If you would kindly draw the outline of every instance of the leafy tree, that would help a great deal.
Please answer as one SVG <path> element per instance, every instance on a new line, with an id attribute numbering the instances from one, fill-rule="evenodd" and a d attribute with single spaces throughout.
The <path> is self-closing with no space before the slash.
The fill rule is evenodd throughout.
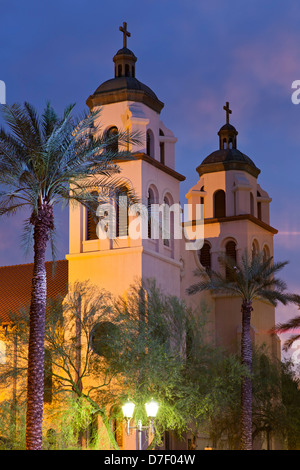
<path id="1" fill-rule="evenodd" d="M 159 411 L 155 424 L 155 434 L 151 446 L 160 445 L 164 430 L 172 430 L 182 437 L 187 430 L 197 433 L 201 426 L 231 394 L 232 387 L 240 381 L 241 367 L 238 362 L 209 346 L 206 335 L 204 313 L 190 311 L 182 301 L 175 297 L 164 295 L 152 281 L 145 285 L 138 284 L 130 289 L 125 298 L 115 299 L 107 293 L 99 290 L 86 283 L 70 286 L 69 293 L 63 304 L 54 302 L 50 304 L 46 318 L 45 345 L 52 357 L 52 402 L 47 409 L 47 417 L 52 409 L 51 420 L 65 419 L 65 423 L 77 423 L 73 430 L 67 425 L 63 427 L 64 434 L 56 437 L 57 446 L 80 446 L 81 435 L 90 420 L 100 416 L 111 446 L 115 449 L 119 447 L 111 428 L 110 411 L 113 405 L 121 405 L 130 398 L 136 405 L 134 419 L 147 423 L 144 404 L 153 397 L 159 402 Z M 26 349 L 20 345 L 27 343 L 26 322 L 8 334 L 13 341 L 13 334 L 20 333 L 18 340 L 20 359 L 15 363 L 7 360 L 7 369 L 0 374 L 0 385 L 7 388 L 17 374 L 19 379 L 26 374 Z M 53 437 L 51 429 L 60 428 L 51 424 L 49 434 Z M 59 403 L 63 403 L 64 410 L 59 411 Z M 27 384 L 23 381 L 23 393 Z M 73 403 L 70 412 L 68 403 Z"/>
<path id="2" fill-rule="evenodd" d="M 266 300 L 275 306 L 280 302 L 286 304 L 294 298 L 286 292 L 286 284 L 281 280 L 276 277 L 277 273 L 284 268 L 287 262 L 280 262 L 274 263 L 272 257 L 264 261 L 264 253 L 258 253 L 250 258 L 247 252 L 245 252 L 239 265 L 230 257 L 220 253 L 220 261 L 224 268 L 225 275 L 221 272 L 211 271 L 208 275 L 199 270 L 194 273 L 202 278 L 199 282 L 191 286 L 187 291 L 191 295 L 207 290 L 233 295 L 241 298 L 242 325 L 241 346 L 241 360 L 246 369 L 246 374 L 243 373 L 241 395 L 241 450 L 252 450 L 252 349 L 250 331 L 251 315 L 254 300 Z"/>
<path id="3" fill-rule="evenodd" d="M 45 261 L 46 249 L 49 239 L 53 242 L 54 224 L 54 206 L 62 202 L 67 203 L 75 201 L 94 211 L 97 200 L 90 188 L 97 188 L 100 198 L 105 200 L 113 193 L 124 190 L 124 182 L 116 176 L 119 171 L 116 161 L 119 157 L 125 158 L 130 155 L 128 151 L 117 153 L 107 149 L 112 147 L 101 133 L 96 138 L 93 125 L 100 113 L 91 113 L 78 120 L 72 116 L 73 105 L 66 108 L 62 118 L 58 117 L 53 108 L 48 104 L 40 118 L 30 103 L 25 103 L 23 107 L 17 104 L 2 106 L 2 113 L 9 131 L 0 128 L 0 215 L 9 215 L 28 208 L 31 214 L 26 223 L 27 231 L 33 235 L 34 263 L 31 295 L 28 370 L 27 425 L 26 443 L 27 449 L 40 449 L 42 444 L 43 391 L 45 310 L 46 306 L 46 280 Z M 109 137 L 122 145 L 134 141 L 134 137 L 125 133 Z M 130 193 L 126 186 L 127 194 L 130 198 Z"/>

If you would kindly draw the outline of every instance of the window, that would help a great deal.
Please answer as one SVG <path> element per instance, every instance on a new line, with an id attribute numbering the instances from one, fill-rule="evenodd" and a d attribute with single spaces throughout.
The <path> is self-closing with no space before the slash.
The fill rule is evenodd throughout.
<path id="1" fill-rule="evenodd" d="M 127 193 L 124 189 L 124 191 L 120 191 L 116 196 L 116 237 L 124 237 L 128 236 L 129 219 L 128 214 L 128 204 Z"/>
<path id="2" fill-rule="evenodd" d="M 228 241 L 226 244 L 225 248 L 226 256 L 232 258 L 232 259 L 234 262 L 235 265 L 237 260 L 236 251 L 236 243 L 233 241 Z M 226 270 L 226 279 L 229 279 L 230 281 L 231 276 L 230 271 L 227 267 Z"/>
<path id="3" fill-rule="evenodd" d="M 92 202 L 93 210 L 87 210 L 86 232 L 86 240 L 93 240 L 98 239 L 96 231 L 97 224 L 95 212 L 96 214 L 96 211 L 98 202 Z M 92 194 L 95 198 L 95 200 L 98 195 L 97 191 L 93 191 Z"/>
<path id="4" fill-rule="evenodd" d="M 146 135 L 146 152 L 148 156 L 153 157 L 154 157 L 154 139 L 153 132 L 149 129 L 148 128 Z"/>
<path id="5" fill-rule="evenodd" d="M 226 216 L 226 200 L 225 193 L 223 190 L 219 190 L 214 193 L 214 217 L 217 218 L 221 218 Z"/>
<path id="6" fill-rule="evenodd" d="M 155 202 L 154 192 L 153 189 L 149 188 L 148 193 L 147 207 L 148 211 L 148 238 L 151 238 L 152 232 L 152 225 L 153 221 L 151 219 L 151 214 L 152 204 L 156 203 Z"/>
<path id="7" fill-rule="evenodd" d="M 115 405 L 111 408 L 110 413 L 110 425 L 116 441 L 119 447 L 122 448 L 124 445 L 124 429 L 123 414 L 122 410 L 120 406 Z"/>
<path id="8" fill-rule="evenodd" d="M 129 64 L 125 64 L 125 76 L 128 77 L 130 76 L 130 69 Z"/>
<path id="9" fill-rule="evenodd" d="M 163 164 L 165 164 L 165 144 L 164 142 L 160 142 L 160 162 Z M 159 134 L 160 136 L 164 136 L 163 130 L 159 129 Z"/>
<path id="10" fill-rule="evenodd" d="M 203 247 L 200 249 L 198 254 L 200 263 L 204 267 L 206 271 L 209 271 L 211 268 L 211 247 L 209 243 L 208 242 L 204 242 Z"/>
<path id="11" fill-rule="evenodd" d="M 261 203 L 259 200 L 257 203 L 257 218 L 260 220 L 262 220 Z M 259 191 L 257 191 L 257 197 L 261 197 L 261 195 Z"/>
<path id="12" fill-rule="evenodd" d="M 118 153 L 118 129 L 116 126 L 112 126 L 106 131 L 105 135 L 106 147 L 106 151 L 107 153 L 111 153 L 113 154 Z"/>
<path id="13" fill-rule="evenodd" d="M 250 214 L 254 216 L 254 198 L 252 192 L 250 192 Z"/>

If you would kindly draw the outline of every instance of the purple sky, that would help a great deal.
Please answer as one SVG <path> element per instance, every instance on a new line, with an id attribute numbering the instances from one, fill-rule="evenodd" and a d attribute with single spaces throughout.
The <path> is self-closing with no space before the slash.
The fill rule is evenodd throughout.
<path id="1" fill-rule="evenodd" d="M 104 81 L 113 77 L 113 56 L 122 45 L 122 35 L 117 29 L 126 20 L 131 34 L 127 44 L 137 57 L 136 75 L 139 80 L 151 87 L 165 106 L 162 112 L 162 121 L 176 134 L 176 169 L 187 177 L 181 188 L 182 204 L 186 190 L 197 182 L 197 174 L 195 169 L 206 156 L 218 147 L 217 131 L 225 121 L 223 106 L 229 100 L 232 111 L 231 120 L 239 132 L 238 148 L 251 157 L 262 172 L 258 181 L 273 199 L 271 210 L 271 224 L 279 230 L 275 243 L 275 259 L 291 261 L 283 274 L 291 291 L 299 291 L 300 264 L 300 224 L 299 217 L 300 197 L 299 184 L 300 156 L 299 151 L 300 107 L 291 103 L 292 82 L 300 78 L 300 5 L 298 1 L 264 0 L 253 0 L 246 2 L 239 0 L 126 0 L 117 0 L 113 2 L 66 0 L 41 1 L 37 0 L 2 0 L 0 6 L 1 27 L 0 32 L 0 79 L 6 82 L 8 103 L 29 101 L 40 110 L 49 99 L 59 112 L 69 103 L 76 102 L 78 114 L 84 109 L 86 98 Z M 30 262 L 32 258 L 25 258 L 19 244 L 22 219 L 0 220 L 0 265 Z M 59 211 L 57 215 L 59 233 L 58 246 L 60 259 L 67 251 L 67 217 Z M 296 312 L 289 309 L 278 309 L 278 319 L 288 318 Z"/>

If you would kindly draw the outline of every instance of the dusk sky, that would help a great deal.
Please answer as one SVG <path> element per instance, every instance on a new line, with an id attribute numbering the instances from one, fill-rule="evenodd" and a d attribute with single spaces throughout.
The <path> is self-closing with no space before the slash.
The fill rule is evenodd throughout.
<path id="1" fill-rule="evenodd" d="M 300 159 L 300 106 L 292 103 L 292 82 L 300 79 L 300 1 L 264 0 L 134 0 L 106 2 L 99 0 L 80 1 L 76 0 L 45 1 L 37 0 L 0 0 L 0 79 L 6 83 L 7 103 L 30 101 L 40 112 L 48 99 L 60 113 L 66 105 L 76 102 L 78 114 L 86 108 L 85 100 L 100 84 L 114 75 L 112 57 L 122 46 L 122 35 L 118 28 L 125 20 L 131 33 L 127 46 L 137 55 L 136 77 L 151 88 L 165 105 L 160 117 L 178 139 L 176 146 L 176 170 L 187 177 L 181 188 L 181 204 L 188 189 L 197 182 L 196 168 L 207 155 L 218 148 L 218 130 L 225 122 L 224 103 L 229 100 L 232 111 L 231 121 L 238 131 L 238 148 L 250 157 L 261 170 L 258 183 L 272 196 L 271 211 L 271 225 L 280 231 L 275 237 L 275 259 L 290 261 L 282 276 L 287 282 L 290 291 L 300 292 L 300 188 L 299 181 Z M 0 219 L 0 266 L 31 262 L 31 257 L 25 258 L 20 243 L 22 219 Z M 58 245 L 60 260 L 67 254 L 68 213 L 59 211 L 57 219 L 59 236 Z M 278 308 L 277 320 L 293 317 L 297 310 Z"/>

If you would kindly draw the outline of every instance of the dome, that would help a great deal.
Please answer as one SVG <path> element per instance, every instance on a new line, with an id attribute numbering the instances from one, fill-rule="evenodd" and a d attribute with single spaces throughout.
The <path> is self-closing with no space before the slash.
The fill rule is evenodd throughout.
<path id="1" fill-rule="evenodd" d="M 232 112 L 229 107 L 229 102 L 227 102 L 223 109 L 226 111 L 226 123 L 220 129 L 218 133 L 219 139 L 219 150 L 214 151 L 204 159 L 197 169 L 199 176 L 205 173 L 208 173 L 227 170 L 239 170 L 246 171 L 257 178 L 260 172 L 260 171 L 249 157 L 237 149 L 237 137 L 238 133 L 235 127 L 229 123 L 229 114 Z"/>
<path id="2" fill-rule="evenodd" d="M 137 59 L 133 52 L 125 46 L 123 48 L 119 49 L 113 58 L 115 66 L 115 74 L 114 78 L 108 80 L 101 84 L 89 98 L 88 97 L 87 104 L 91 110 L 94 107 L 124 101 L 131 101 L 140 102 L 145 104 L 156 112 L 160 113 L 164 105 L 157 97 L 151 88 L 139 81 L 135 76 L 135 64 Z"/>
<path id="3" fill-rule="evenodd" d="M 199 176 L 205 173 L 228 170 L 232 169 L 237 170 L 241 170 L 246 171 L 256 177 L 259 175 L 260 171 L 249 157 L 237 149 L 233 148 L 231 149 L 220 149 L 213 152 L 204 159 L 197 169 Z"/>
<path id="4" fill-rule="evenodd" d="M 99 95 L 105 93 L 112 93 L 119 90 L 128 90 L 141 91 L 148 94 L 149 96 L 158 101 L 156 94 L 147 86 L 138 80 L 134 77 L 127 77 L 121 76 L 123 77 L 116 77 L 112 79 L 107 80 L 98 87 L 94 93 L 94 95 Z"/>

